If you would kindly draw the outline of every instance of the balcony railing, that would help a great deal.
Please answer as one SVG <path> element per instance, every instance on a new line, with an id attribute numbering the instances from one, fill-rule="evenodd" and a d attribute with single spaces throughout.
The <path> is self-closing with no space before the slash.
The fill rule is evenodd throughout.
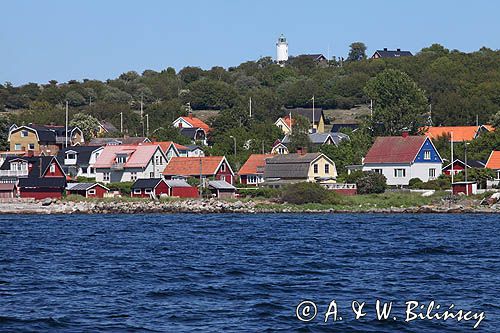
<path id="1" fill-rule="evenodd" d="M 0 170 L 0 176 L 7 177 L 24 177 L 28 176 L 28 170 Z"/>

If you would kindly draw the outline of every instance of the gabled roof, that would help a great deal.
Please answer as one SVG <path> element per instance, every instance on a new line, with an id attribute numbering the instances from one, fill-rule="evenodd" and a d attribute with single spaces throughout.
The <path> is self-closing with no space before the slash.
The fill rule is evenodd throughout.
<path id="1" fill-rule="evenodd" d="M 310 153 L 302 154 L 292 153 L 294 154 L 278 155 L 270 159 L 266 159 L 266 163 L 264 173 L 264 178 L 307 178 L 310 166 L 311 163 L 322 156 L 327 157 L 320 153 Z"/>
<path id="2" fill-rule="evenodd" d="M 331 132 L 340 132 L 342 128 L 343 129 L 346 128 L 351 130 L 353 131 L 359 128 L 359 124 L 355 123 L 334 123 L 332 127 Z"/>
<path id="3" fill-rule="evenodd" d="M 180 119 L 181 119 L 191 125 L 192 127 L 197 128 L 202 128 L 207 134 L 210 130 L 210 129 L 209 125 L 205 123 L 205 122 L 198 118 L 193 116 L 183 116 L 185 117 L 180 117 L 175 120 L 174 122 Z"/>
<path id="4" fill-rule="evenodd" d="M 163 174 L 167 176 L 199 176 L 201 171 L 202 176 L 211 176 L 216 174 L 222 162 L 226 162 L 226 164 L 230 169 L 232 174 L 232 170 L 229 165 L 229 164 L 224 156 L 207 156 L 205 157 L 172 157 L 164 170 Z M 199 165 L 201 160 L 201 166 Z"/>
<path id="5" fill-rule="evenodd" d="M 118 130 L 113 124 L 108 121 L 103 121 L 99 122 L 101 128 L 104 129 L 105 132 L 111 132 L 109 133 L 118 132 Z"/>
<path id="6" fill-rule="evenodd" d="M 500 151 L 492 151 L 489 157 L 485 167 L 487 168 L 496 170 L 500 169 Z"/>
<path id="7" fill-rule="evenodd" d="M 131 145 L 143 143 L 147 142 L 151 142 L 150 141 L 147 137 L 127 137 L 125 138 L 94 138 L 87 144 L 93 146 L 116 145 Z"/>
<path id="8" fill-rule="evenodd" d="M 490 131 L 494 130 L 492 126 L 486 125 L 482 126 L 434 126 L 423 128 L 421 129 L 423 133 L 433 140 L 443 136 L 451 135 L 453 132 L 453 142 L 471 141 L 476 138 L 481 131 Z"/>
<path id="9" fill-rule="evenodd" d="M 125 168 L 143 168 L 147 166 L 152 158 L 156 151 L 162 149 L 157 145 L 108 145 L 110 146 L 105 146 L 98 158 L 94 166 L 96 168 L 110 168 L 114 164 L 117 155 L 128 155 L 128 159 L 124 165 Z"/>
<path id="10" fill-rule="evenodd" d="M 395 50 L 390 50 L 384 49 L 382 50 L 376 50 L 374 55 L 377 54 L 381 57 L 379 58 L 391 58 L 409 56 L 413 56 L 413 54 L 409 51 L 403 51 L 399 49 Z"/>
<path id="11" fill-rule="evenodd" d="M 42 177 L 46 172 L 50 165 L 53 161 L 60 166 L 60 164 L 54 156 L 43 156 L 31 157 L 7 156 L 4 161 L 4 163 L 0 166 L 0 170 L 10 170 L 10 163 L 16 161 L 24 161 L 32 166 L 29 173 L 28 177 Z"/>
<path id="12" fill-rule="evenodd" d="M 94 187 L 99 186 L 109 191 L 109 189 L 103 185 L 98 183 L 68 183 L 66 187 L 66 190 L 75 191 L 86 191 L 93 188 Z"/>
<path id="13" fill-rule="evenodd" d="M 248 175 L 263 174 L 263 167 L 264 169 L 266 163 L 266 159 L 275 157 L 277 155 L 269 154 L 252 154 L 243 165 L 240 169 L 238 173 L 240 175 Z"/>
<path id="14" fill-rule="evenodd" d="M 338 146 L 341 141 L 344 140 L 349 140 L 349 136 L 345 134 L 341 133 L 333 133 L 329 132 L 331 133 L 309 133 L 308 135 L 311 142 L 312 143 L 317 145 L 321 145 L 326 143 L 329 139 L 337 146 Z M 290 142 L 290 137 L 287 135 L 285 135 L 282 141 L 282 143 L 287 144 L 291 143 Z"/>
<path id="15" fill-rule="evenodd" d="M 67 152 L 74 152 L 77 154 L 77 158 L 76 165 L 85 167 L 89 165 L 90 159 L 93 152 L 97 150 L 103 148 L 100 146 L 74 146 L 70 147 L 64 148 L 58 151 L 57 158 L 58 162 L 63 166 L 65 158 Z"/>
<path id="16" fill-rule="evenodd" d="M 467 163 L 467 167 L 470 168 L 485 168 L 485 164 L 483 161 L 473 160 L 468 160 Z M 465 167 L 465 162 L 459 159 L 455 159 L 453 163 L 454 165 L 459 164 Z M 449 163 L 449 164 L 443 167 L 442 169 L 445 170 L 451 168 L 452 163 Z"/>
<path id="17" fill-rule="evenodd" d="M 134 183 L 131 188 L 134 189 L 141 189 L 145 188 L 152 189 L 156 187 L 160 182 L 164 182 L 164 179 L 162 178 L 150 178 L 148 179 L 137 179 Z"/>
<path id="18" fill-rule="evenodd" d="M 197 138 L 196 137 L 197 133 L 201 131 L 204 135 L 206 135 L 206 131 L 201 128 L 197 127 L 193 128 L 180 128 L 180 131 L 181 135 L 188 137 L 188 138 L 193 140 Z"/>
<path id="19" fill-rule="evenodd" d="M 191 185 L 184 180 L 180 179 L 172 179 L 170 180 L 165 180 L 166 185 L 171 188 L 178 187 L 192 187 Z"/>
<path id="20" fill-rule="evenodd" d="M 64 189 L 66 185 L 66 178 L 62 177 L 50 177 L 42 178 L 30 177 L 25 178 L 20 178 L 18 186 L 21 188 L 53 188 Z"/>
<path id="21" fill-rule="evenodd" d="M 220 190 L 236 190 L 236 187 L 229 183 L 224 180 L 215 180 L 213 181 L 209 181 L 208 186 L 215 189 Z"/>
<path id="22" fill-rule="evenodd" d="M 409 136 L 405 137 L 401 136 L 390 136 L 388 137 L 377 137 L 374 143 L 366 155 L 363 163 L 410 163 L 414 161 L 422 146 L 428 138 L 425 136 Z"/>
<path id="23" fill-rule="evenodd" d="M 176 143 L 172 141 L 157 141 L 159 142 L 154 141 L 153 142 L 143 143 L 139 144 L 142 145 L 158 145 L 161 147 L 162 151 L 166 153 L 171 146 L 173 146 L 179 153 L 179 150 L 187 150 L 188 148 L 182 145 Z"/>
<path id="24" fill-rule="evenodd" d="M 287 108 L 285 109 L 288 115 L 291 111 L 292 115 L 292 123 L 293 121 L 293 115 L 300 115 L 312 122 L 313 114 L 313 109 L 311 108 Z M 318 123 L 323 116 L 324 119 L 323 111 L 323 110 L 324 109 L 315 107 L 314 110 L 314 123 Z"/>

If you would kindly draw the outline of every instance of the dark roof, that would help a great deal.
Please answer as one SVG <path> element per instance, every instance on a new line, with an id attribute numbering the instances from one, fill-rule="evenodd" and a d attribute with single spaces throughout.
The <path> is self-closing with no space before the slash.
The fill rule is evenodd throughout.
<path id="1" fill-rule="evenodd" d="M 401 136 L 391 136 L 389 137 L 377 137 L 374 143 L 366 155 L 363 163 L 412 163 L 417 155 L 427 138 L 426 136 L 409 136 L 405 137 Z"/>
<path id="2" fill-rule="evenodd" d="M 57 158 L 58 162 L 62 165 L 64 165 L 64 161 L 66 152 L 69 151 L 75 151 L 77 154 L 77 162 L 76 162 L 78 166 L 85 167 L 89 165 L 89 163 L 92 152 L 100 148 L 99 146 L 71 146 L 73 147 L 68 147 L 58 151 Z"/>
<path id="3" fill-rule="evenodd" d="M 311 59 L 315 61 L 327 60 L 327 58 L 322 54 L 301 54 L 303 55 L 298 55 L 297 58 L 306 58 Z"/>
<path id="4" fill-rule="evenodd" d="M 122 145 L 132 145 L 146 142 L 150 142 L 150 140 L 146 137 L 128 137 L 126 138 L 95 138 L 90 141 L 88 145 L 91 146 L 101 146 L 109 144 Z"/>
<path id="5" fill-rule="evenodd" d="M 199 131 L 203 131 L 205 134 L 205 132 L 202 128 L 194 127 L 192 128 L 181 128 L 180 131 L 181 135 L 182 135 L 191 139 L 196 139 L 196 135 Z"/>
<path id="6" fill-rule="evenodd" d="M 65 177 L 48 177 L 42 178 L 30 177 L 25 178 L 20 178 L 18 186 L 21 188 L 34 188 L 32 187 L 41 188 L 59 188 L 64 189 L 66 186 L 66 181 Z"/>
<path id="7" fill-rule="evenodd" d="M 470 168 L 485 168 L 486 163 L 484 161 L 474 160 L 468 160 L 467 162 L 467 166 Z M 465 166 L 465 162 L 459 159 L 455 159 L 454 162 L 456 164 L 460 164 L 463 166 Z M 450 168 L 452 163 L 450 163 L 442 168 L 444 169 L 442 170 Z"/>
<path id="8" fill-rule="evenodd" d="M 349 136 L 343 133 L 333 133 L 329 132 L 331 133 L 309 133 L 308 135 L 310 140 L 312 144 L 318 145 L 322 145 L 326 143 L 330 137 L 334 145 L 338 146 L 341 141 L 344 140 L 350 140 Z M 288 135 L 285 135 L 285 136 L 282 141 L 283 144 L 288 144 L 290 143 L 290 139 Z"/>
<path id="9" fill-rule="evenodd" d="M 132 186 L 132 189 L 136 189 L 151 188 L 151 189 L 155 188 L 158 184 L 158 183 L 164 179 L 161 178 L 151 178 L 147 179 L 137 179 Z"/>
<path id="10" fill-rule="evenodd" d="M 98 183 L 68 183 L 66 189 L 72 191 L 85 191 L 92 188 L 96 186 L 99 186 L 107 190 L 109 190 L 108 188 Z"/>
<path id="11" fill-rule="evenodd" d="M 381 50 L 378 50 L 374 53 L 378 53 L 381 58 L 391 58 L 409 56 L 413 56 L 413 54 L 409 51 L 401 51 L 400 49 L 394 50 L 390 50 L 385 49 Z"/>
<path id="12" fill-rule="evenodd" d="M 309 171 L 310 163 L 323 154 L 319 153 L 307 153 L 305 154 L 288 154 L 278 155 L 270 159 L 267 159 L 264 171 L 264 178 L 307 178 L 308 173 Z"/>
<path id="13" fill-rule="evenodd" d="M 106 130 L 108 132 L 118 132 L 118 130 L 113 124 L 108 121 L 101 121 L 100 124 L 104 130 Z"/>
<path id="14" fill-rule="evenodd" d="M 313 109 L 311 108 L 286 108 L 286 112 L 287 114 L 292 113 L 292 118 L 293 120 L 293 115 L 300 115 L 304 117 L 310 121 L 311 123 L 313 116 Z M 320 121 L 321 117 L 325 118 L 324 117 L 322 108 L 316 108 L 315 106 L 314 111 L 314 122 L 317 123 Z"/>
<path id="15" fill-rule="evenodd" d="M 344 124 L 338 123 L 334 123 L 332 127 L 331 132 L 340 132 L 342 128 L 343 129 L 345 128 L 353 130 L 359 128 L 359 124 L 353 123 Z"/>
<path id="16" fill-rule="evenodd" d="M 7 156 L 4 162 L 0 167 L 0 170 L 10 170 L 10 162 L 14 160 L 19 160 L 26 161 L 27 163 L 32 165 L 31 172 L 29 173 L 29 177 L 40 177 L 41 173 L 43 175 L 55 157 L 51 156 L 26 157 Z"/>

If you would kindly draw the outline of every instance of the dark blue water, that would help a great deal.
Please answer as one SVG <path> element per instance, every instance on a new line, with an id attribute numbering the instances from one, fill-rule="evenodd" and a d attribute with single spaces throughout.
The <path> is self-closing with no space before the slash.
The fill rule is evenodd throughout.
<path id="1" fill-rule="evenodd" d="M 69 332 L 109 331 L 204 332 L 442 332 L 471 331 L 475 321 L 458 321 L 416 320 L 405 323 L 405 302 L 411 299 L 426 303 L 434 300 L 447 309 L 452 302 L 456 309 L 484 311 L 486 318 L 479 325 L 480 332 L 498 332 L 500 325 L 500 254 L 499 217 L 492 215 L 282 215 L 190 215 L 0 216 L 0 331 Z M 318 309 L 318 316 L 307 324 L 296 318 L 295 308 L 303 300 L 314 301 Z M 376 299 L 394 304 L 389 321 L 378 321 L 375 316 Z M 355 321 L 351 305 L 352 300 L 364 301 L 367 316 Z M 339 320 L 324 322 L 324 315 L 332 299 L 336 301 Z"/>

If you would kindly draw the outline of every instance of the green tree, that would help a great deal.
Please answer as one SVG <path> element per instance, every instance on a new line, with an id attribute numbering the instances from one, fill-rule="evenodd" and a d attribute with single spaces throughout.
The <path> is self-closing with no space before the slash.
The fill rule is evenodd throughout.
<path id="1" fill-rule="evenodd" d="M 174 128 L 171 124 L 168 123 L 163 126 L 158 128 L 153 131 L 150 136 L 152 140 L 157 141 L 172 141 L 176 143 L 183 144 L 189 144 L 191 143 L 189 139 L 181 134 L 178 128 Z"/>
<path id="2" fill-rule="evenodd" d="M 69 126 L 74 126 L 79 128 L 82 130 L 85 140 L 89 141 L 90 139 L 94 137 L 97 130 L 99 126 L 99 121 L 95 118 L 88 114 L 82 113 L 76 113 L 70 122 Z"/>
<path id="3" fill-rule="evenodd" d="M 350 45 L 350 50 L 348 56 L 347 61 L 358 61 L 366 59 L 366 46 L 364 43 L 360 42 L 355 42 Z"/>
<path id="4" fill-rule="evenodd" d="M 310 127 L 309 120 L 302 116 L 298 115 L 292 116 L 292 122 L 293 120 L 292 129 L 292 133 L 289 135 L 290 143 L 288 146 L 290 152 L 295 152 L 299 149 L 305 148 L 311 151 L 312 144 L 308 134 L 308 131 Z"/>
<path id="5" fill-rule="evenodd" d="M 366 172 L 363 177 L 358 178 L 356 182 L 358 194 L 384 193 L 387 186 L 386 183 L 386 178 L 383 174 L 372 172 Z"/>
<path id="6" fill-rule="evenodd" d="M 66 100 L 67 100 L 69 105 L 72 106 L 76 107 L 81 106 L 85 104 L 85 98 L 79 93 L 75 91 L 69 91 L 66 95 Z"/>
<path id="7" fill-rule="evenodd" d="M 365 88 L 365 92 L 370 98 L 374 100 L 374 108 L 372 124 L 376 134 L 381 135 L 399 135 L 402 130 L 407 130 L 413 133 L 417 133 L 419 127 L 423 124 L 427 110 L 427 101 L 424 93 L 410 77 L 406 73 L 392 69 L 388 69 L 379 74 L 368 82 Z"/>

